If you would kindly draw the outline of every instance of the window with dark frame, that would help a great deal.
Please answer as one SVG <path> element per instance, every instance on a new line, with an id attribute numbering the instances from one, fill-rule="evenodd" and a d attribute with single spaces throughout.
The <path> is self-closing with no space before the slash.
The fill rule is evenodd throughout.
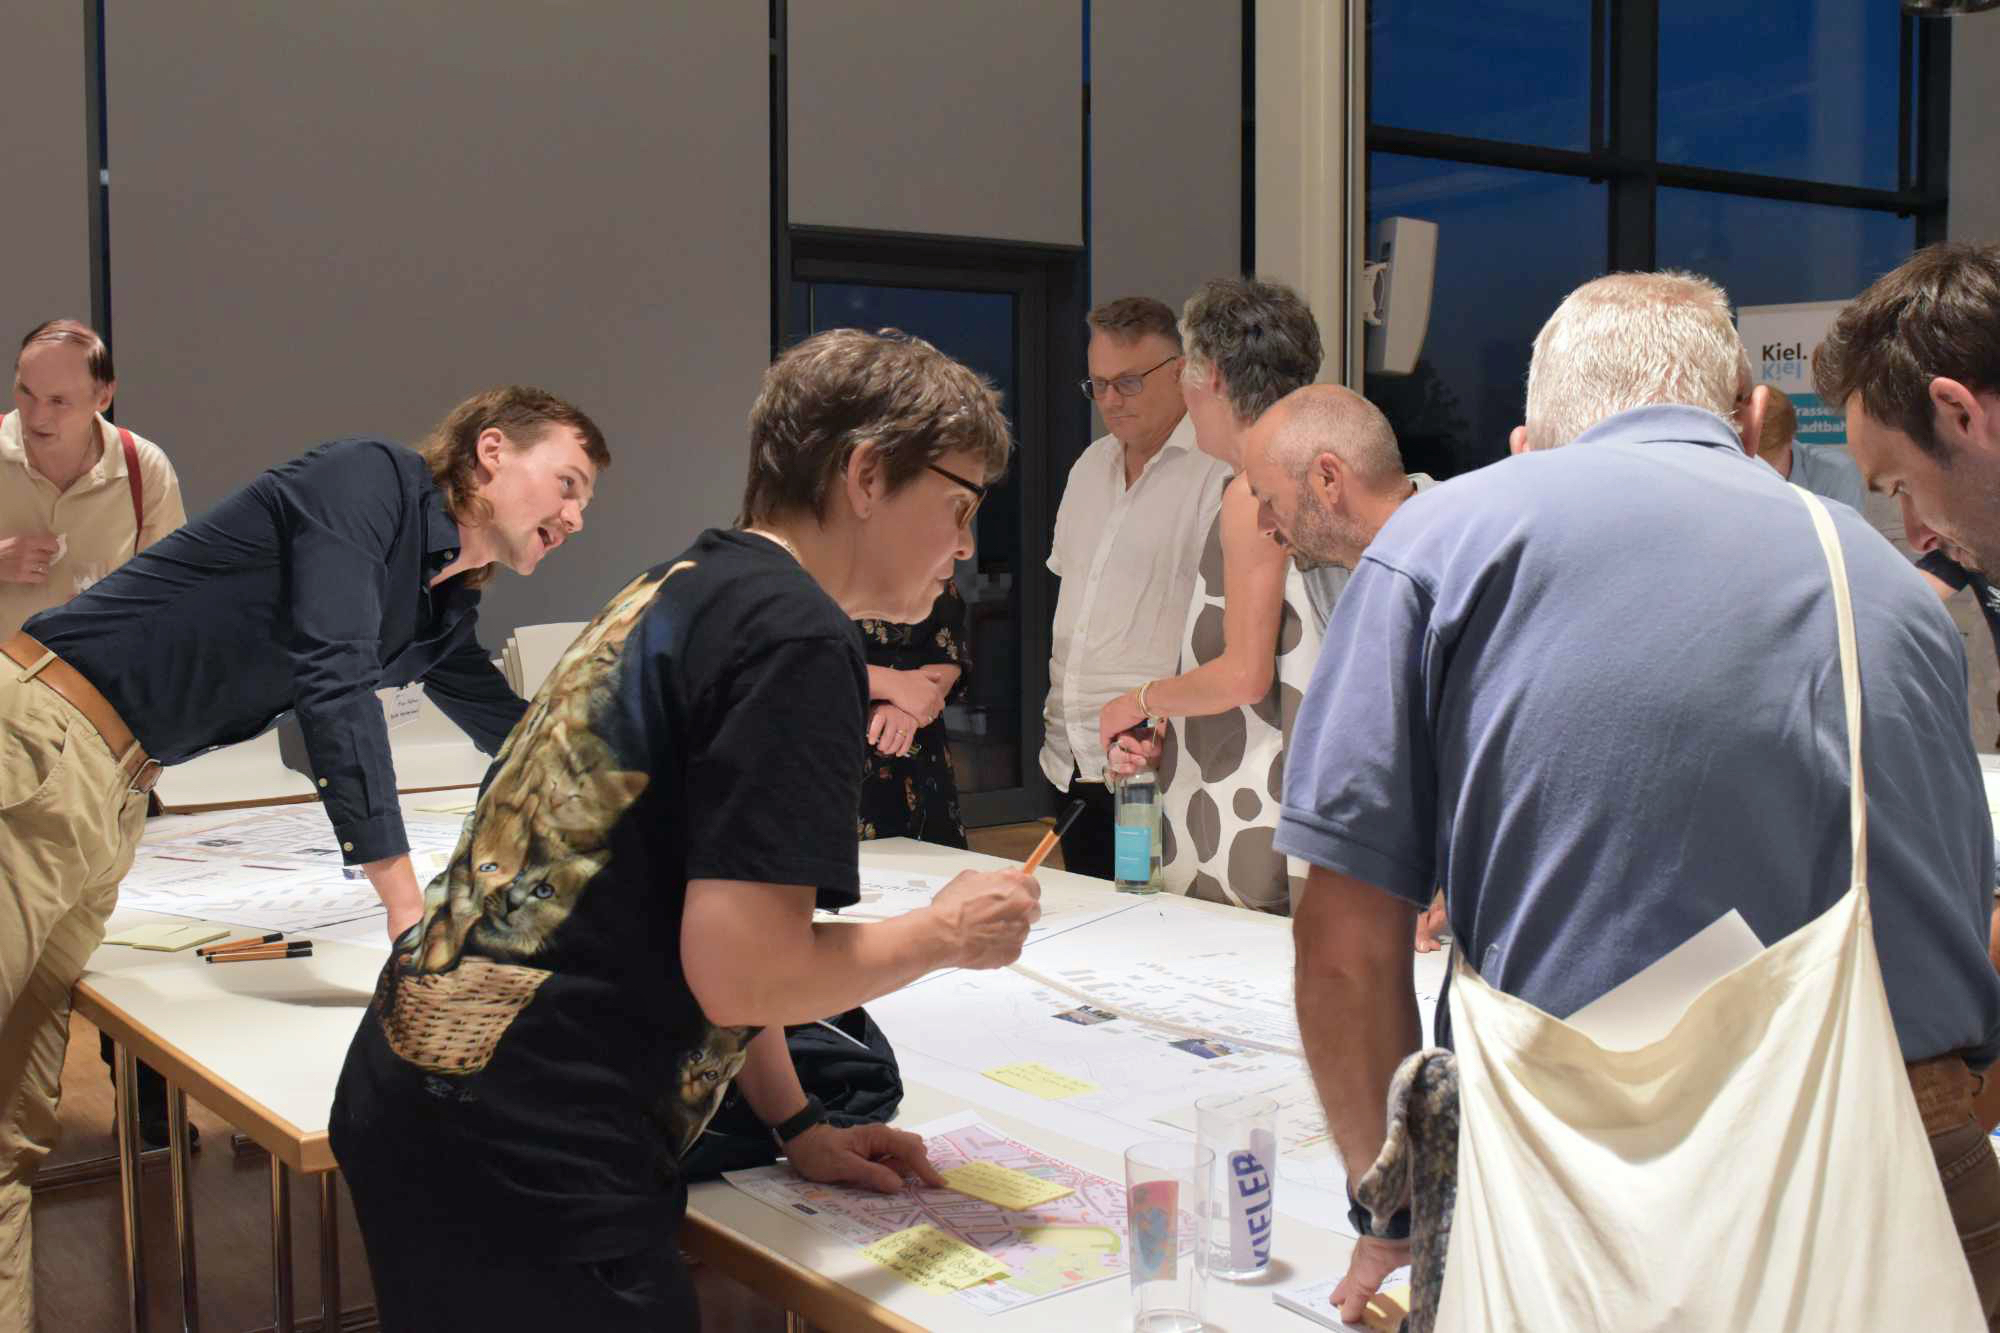
<path id="1" fill-rule="evenodd" d="M 994 381 L 1015 434 L 1015 460 L 981 505 L 975 525 L 976 553 L 959 568 L 956 581 L 969 609 L 966 640 L 971 659 L 968 695 L 945 712 L 963 817 L 969 827 L 1026 821 L 1043 813 L 1047 794 L 1037 765 L 1056 585 L 1045 565 L 1063 480 L 1088 441 L 1088 405 L 1068 387 L 1083 359 L 1083 251 L 1075 248 L 796 227 L 787 235 L 788 280 L 779 337 L 784 345 L 832 327 L 895 328 L 927 339 Z"/>
<path id="2" fill-rule="evenodd" d="M 1505 456 L 1507 432 L 1519 422 L 1531 339 L 1564 293 L 1604 271 L 1682 268 L 1714 278 L 1738 305 L 1843 299 L 1945 232 L 1950 27 L 1874 0 L 1775 0 L 1750 12 L 1728 0 L 1446 0 L 1415 6 L 1376 1 L 1369 18 L 1368 218 L 1421 217 L 1441 227 L 1427 347 L 1411 376 L 1369 375 L 1365 391 L 1395 423 L 1410 468 L 1447 477 Z"/>

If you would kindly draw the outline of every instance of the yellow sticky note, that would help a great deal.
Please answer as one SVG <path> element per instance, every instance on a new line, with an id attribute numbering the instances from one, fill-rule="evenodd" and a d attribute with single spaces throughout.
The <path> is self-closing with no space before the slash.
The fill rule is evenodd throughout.
<path id="1" fill-rule="evenodd" d="M 1027 1173 L 983 1161 L 975 1161 L 940 1173 L 954 1191 L 1015 1211 L 1030 1209 L 1074 1193 L 1074 1188 L 1045 1180 Z"/>
<path id="2" fill-rule="evenodd" d="M 1060 1099 L 1099 1090 L 1095 1085 L 1062 1073 L 1037 1062 L 1022 1062 L 985 1071 L 984 1076 L 1011 1087 L 1051 1100 Z"/>
<path id="3" fill-rule="evenodd" d="M 927 1223 L 902 1230 L 862 1248 L 862 1255 L 918 1286 L 942 1293 L 951 1293 L 996 1278 L 1010 1276 L 1010 1270 L 993 1257 L 953 1235 Z"/>
<path id="4" fill-rule="evenodd" d="M 179 951 L 226 938 L 232 933 L 228 928 L 189 923 L 156 922 L 133 926 L 104 938 L 104 943 L 158 951 Z"/>

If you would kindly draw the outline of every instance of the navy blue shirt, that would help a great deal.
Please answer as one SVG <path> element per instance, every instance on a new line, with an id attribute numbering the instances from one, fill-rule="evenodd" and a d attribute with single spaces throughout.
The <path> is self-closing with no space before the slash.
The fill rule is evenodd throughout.
<path id="1" fill-rule="evenodd" d="M 1619 413 L 1562 448 L 1518 456 L 1443 484 L 1401 506 L 1369 548 L 1335 608 L 1288 753 L 1277 848 L 1423 905 L 1443 885 L 1453 934 L 1486 981 L 1562 1019 L 1638 972 L 1734 907 L 1767 945 L 1807 923 L 1845 894 L 1850 881 L 1849 772 L 1835 619 L 1828 569 L 1801 498 L 1767 467 L 1745 456 L 1724 420 L 1693 408 L 1659 407 Z M 1852 588 L 1862 679 L 1872 915 L 1886 991 L 1906 1061 L 1962 1049 L 1981 1066 L 2000 1054 L 2000 980 L 1985 952 L 1994 855 L 1983 785 L 1965 719 L 1967 669 L 1957 630 L 1912 566 L 1849 507 L 1829 504 Z"/>
<path id="2" fill-rule="evenodd" d="M 474 638 L 478 595 L 456 578 L 433 590 L 428 581 L 459 554 L 460 535 L 420 454 L 383 440 L 355 439 L 332 442 L 264 474 L 65 604 L 32 617 L 24 628 L 98 687 L 151 756 L 168 765 L 259 734 L 285 712 L 295 710 L 327 811 L 349 865 L 407 852 L 379 688 L 422 681 L 428 696 L 486 752 L 495 752 L 526 709 Z"/>
<path id="3" fill-rule="evenodd" d="M 1969 586 L 1973 589 L 1980 610 L 1995 645 L 1996 653 L 2000 653 L 2000 591 L 1984 576 L 1959 564 L 1940 550 L 1934 550 L 1917 561 L 1917 567 L 1955 590 L 1962 590 Z"/>

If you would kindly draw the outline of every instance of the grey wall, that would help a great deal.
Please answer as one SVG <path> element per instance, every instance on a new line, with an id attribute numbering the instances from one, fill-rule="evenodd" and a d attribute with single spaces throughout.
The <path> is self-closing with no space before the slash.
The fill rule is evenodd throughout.
<path id="1" fill-rule="evenodd" d="M 507 380 L 536 383 L 578 401 L 608 431 L 615 462 L 587 515 L 587 529 L 529 581 L 504 573 L 489 590 L 484 634 L 490 648 L 515 624 L 586 617 L 634 571 L 675 553 L 700 527 L 732 520 L 742 487 L 744 417 L 769 347 L 767 14 L 762 4 L 661 5 L 649 0 L 593 0 L 587 14 L 534 0 L 348 0 L 340 6 L 180 0 L 172 5 L 115 5 L 107 27 L 113 284 L 123 420 L 158 440 L 176 460 L 193 513 L 266 466 L 337 434 L 372 432 L 412 441 L 464 395 Z"/>
<path id="2" fill-rule="evenodd" d="M 1985 13 L 1948 20 L 1953 24 L 1948 233 L 1952 239 L 1987 243 L 2000 242 L 2000 153 L 1996 152 L 1993 129 L 1995 108 L 2000 105 L 2000 13 Z"/>
<path id="3" fill-rule="evenodd" d="M 9 361 L 21 335 L 48 317 L 91 319 L 88 219 L 89 181 L 86 117 L 86 64 L 83 6 L 73 0 L 37 0 L 0 6 L 0 82 L 8 112 L 0 117 L 0 160 L 6 203 L 0 210 L 0 342 Z"/>
<path id="4" fill-rule="evenodd" d="M 1077 0 L 1011 0 L 1005 5 L 951 4 L 928 0 L 807 0 L 789 6 L 789 212 L 792 223 L 1075 245 L 1082 244 L 1081 7 Z"/>
<path id="5" fill-rule="evenodd" d="M 1092 234 L 1091 303 L 1137 294 L 1153 295 L 1176 309 L 1202 280 L 1239 271 L 1241 260 L 1241 5 L 1235 0 L 1160 5 L 1156 0 L 1094 0 L 1092 7 Z"/>

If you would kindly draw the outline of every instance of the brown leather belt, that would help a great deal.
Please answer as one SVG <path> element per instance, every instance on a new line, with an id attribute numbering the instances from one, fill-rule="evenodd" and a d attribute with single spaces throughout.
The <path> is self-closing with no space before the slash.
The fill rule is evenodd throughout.
<path id="1" fill-rule="evenodd" d="M 134 734 L 99 691 L 80 673 L 23 631 L 0 645 L 0 654 L 31 673 L 33 678 L 76 708 L 98 733 L 116 757 L 133 793 L 151 792 L 162 768 L 136 744 Z"/>

